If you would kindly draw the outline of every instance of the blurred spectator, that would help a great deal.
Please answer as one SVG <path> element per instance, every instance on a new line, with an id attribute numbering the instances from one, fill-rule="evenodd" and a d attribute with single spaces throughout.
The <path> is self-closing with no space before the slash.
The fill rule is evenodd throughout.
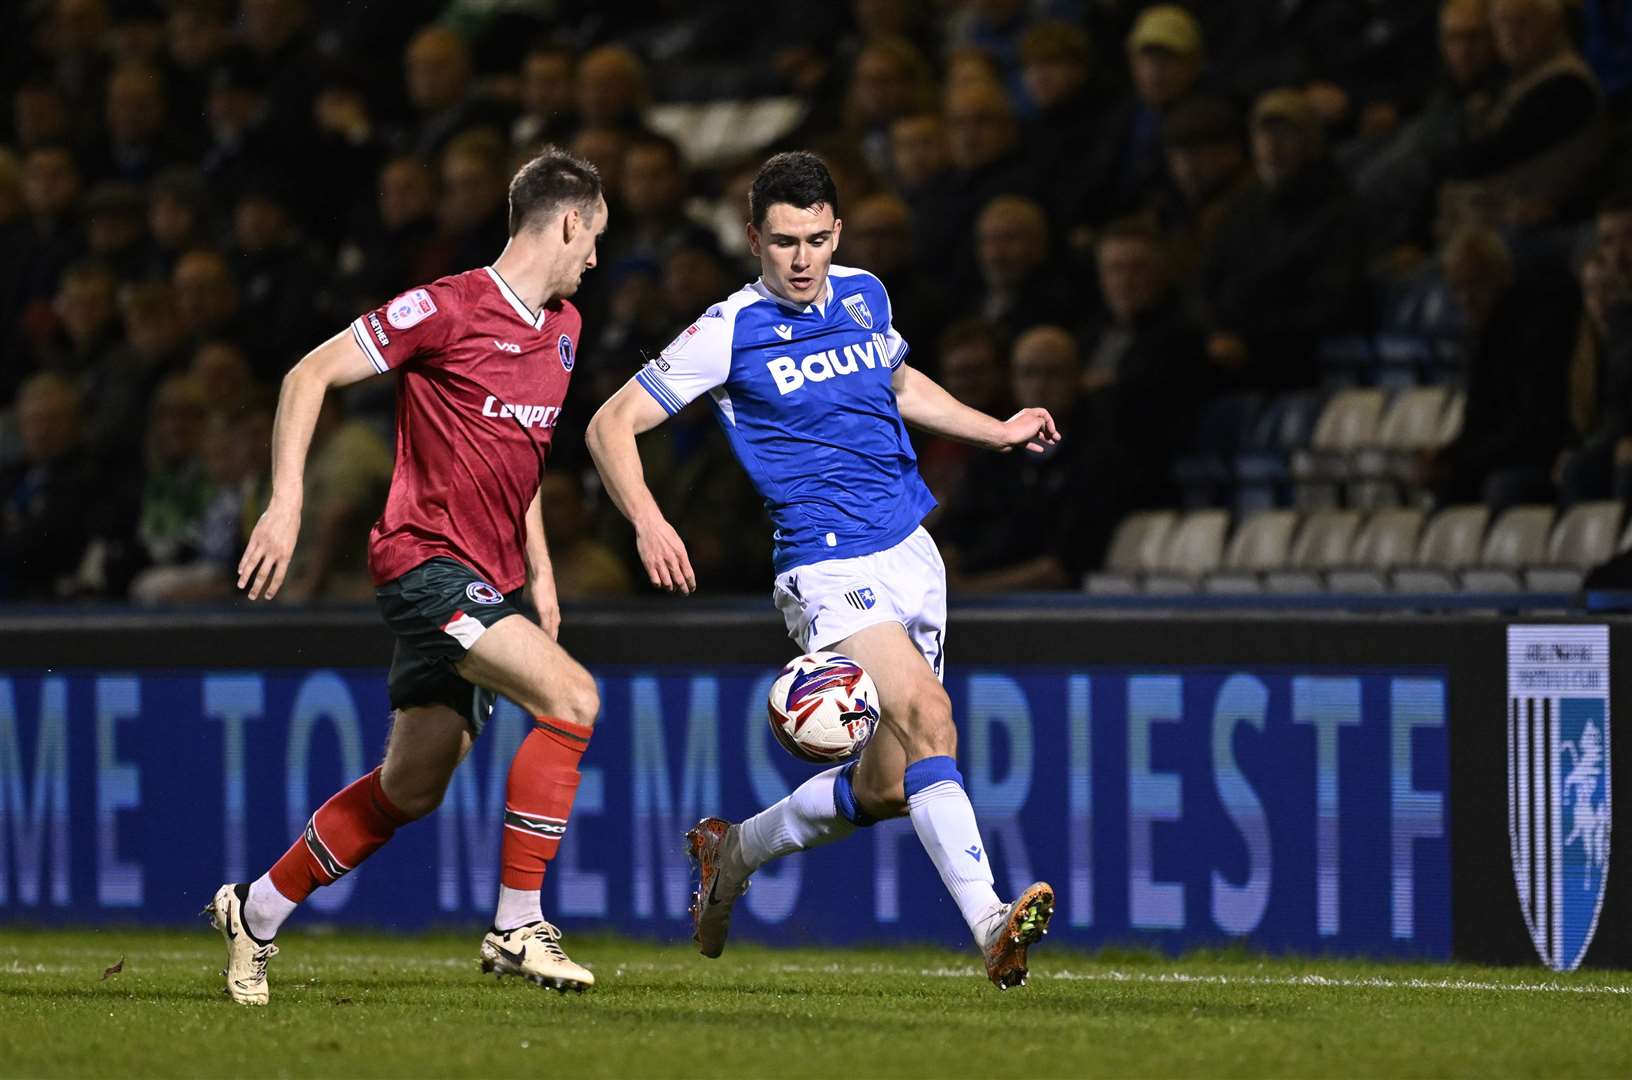
<path id="1" fill-rule="evenodd" d="M 233 415 L 250 407 L 259 390 L 249 363 L 241 349 L 229 342 L 216 341 L 203 344 L 194 353 L 186 373 L 199 385 L 212 412 Z"/>
<path id="2" fill-rule="evenodd" d="M 572 152 L 595 165 L 600 174 L 615 216 L 621 199 L 623 158 L 629 142 L 628 134 L 617 128 L 608 127 L 594 128 L 585 127 L 579 130 L 573 137 L 571 145 Z"/>
<path id="3" fill-rule="evenodd" d="M 225 58 L 211 75 L 210 91 L 205 101 L 209 141 L 199 161 L 200 170 L 218 199 L 229 202 L 242 187 L 269 169 L 288 168 L 307 159 L 300 144 L 294 141 L 295 133 L 278 125 L 272 118 L 272 103 L 265 80 L 248 58 L 240 54 Z"/>
<path id="4" fill-rule="evenodd" d="M 1441 503 L 1484 501 L 1495 509 L 1520 502 L 1551 501 L 1549 475 L 1567 428 L 1570 359 L 1576 342 L 1581 307 L 1578 294 L 1567 278 L 1555 285 L 1535 278 L 1522 282 L 1507 245 L 1489 229 L 1466 227 L 1451 237 L 1443 255 L 1445 274 L 1464 320 L 1467 399 L 1463 429 L 1456 439 L 1429 457 L 1422 477 Z"/>
<path id="5" fill-rule="evenodd" d="M 1607 145 L 1602 95 L 1591 72 L 1569 41 L 1561 0 L 1492 0 L 1491 15 L 1497 53 L 1507 70 L 1506 80 L 1489 109 L 1479 113 L 1466 141 L 1455 152 L 1449 169 L 1453 180 L 1442 189 L 1442 210 L 1446 227 L 1471 221 L 1532 226 L 1550 221 L 1571 208 L 1588 186 Z"/>
<path id="6" fill-rule="evenodd" d="M 238 38 L 246 48 L 244 60 L 254 71 L 260 84 L 266 88 L 269 113 L 295 146 L 304 144 L 310 129 L 311 101 L 319 82 L 314 34 L 307 0 L 239 0 Z"/>
<path id="7" fill-rule="evenodd" d="M 167 108 L 161 71 L 146 62 L 130 62 L 115 68 L 108 80 L 104 114 L 107 137 L 98 171 L 109 177 L 134 182 L 145 182 L 164 167 L 180 162 L 192 148 L 185 146 L 167 122 Z"/>
<path id="8" fill-rule="evenodd" d="M 190 144 L 202 145 L 208 126 L 195 106 L 208 95 L 211 74 L 229 43 L 229 34 L 222 8 L 209 0 L 188 0 L 172 4 L 166 19 L 164 67 L 171 100 L 177 106 L 169 120 Z"/>
<path id="9" fill-rule="evenodd" d="M 400 151 L 425 159 L 435 159 L 460 133 L 485 127 L 507 136 L 512 122 L 509 110 L 497 101 L 472 91 L 472 64 L 468 45 L 455 31 L 435 24 L 418 32 L 409 43 L 404 56 L 408 99 L 416 114 L 414 123 L 400 132 L 395 141 Z"/>
<path id="10" fill-rule="evenodd" d="M 1242 387 L 1285 387 L 1312 384 L 1317 372 L 1312 358 L 1318 338 L 1356 326 L 1363 313 L 1364 248 L 1359 219 L 1345 182 L 1326 149 L 1320 118 L 1302 93 L 1280 89 L 1262 96 L 1253 109 L 1251 143 L 1258 185 L 1235 202 L 1221 224 L 1203 272 L 1203 289 L 1212 331 L 1207 352 Z"/>
<path id="11" fill-rule="evenodd" d="M 945 127 L 940 113 L 918 113 L 901 117 L 892 124 L 890 130 L 890 174 L 899 193 L 909 200 L 919 193 L 929 191 L 932 185 L 941 179 L 951 163 Z"/>
<path id="12" fill-rule="evenodd" d="M 15 156 L 0 147 L 0 355 L 17 356 L 24 350 L 20 335 L 21 309 L 24 299 L 24 283 L 31 233 L 25 209 L 21 168 Z M 0 402 L 9 402 L 21 376 L 20 363 L 0 364 Z"/>
<path id="13" fill-rule="evenodd" d="M 1027 28 L 1029 12 L 1026 0 L 980 0 L 955 7 L 947 21 L 946 39 L 950 47 L 979 53 L 989 58 L 997 74 L 1003 81 L 1006 91 L 1012 94 L 1020 91 L 1020 75 L 1022 63 L 1022 43 Z"/>
<path id="14" fill-rule="evenodd" d="M 271 411 L 263 407 L 252 413 L 213 411 L 207 416 L 201 454 L 212 492 L 203 514 L 197 553 L 192 559 L 169 565 L 150 567 L 138 574 L 130 585 L 130 600 L 147 606 L 229 599 L 235 592 L 235 566 L 244 545 L 246 505 L 258 489 L 267 465 L 272 419 Z"/>
<path id="15" fill-rule="evenodd" d="M 361 219 L 341 247 L 338 256 L 339 314 L 350 320 L 356 311 L 375 306 L 415 281 L 432 279 L 440 268 L 430 262 L 436 230 L 437 176 L 419 159 L 404 155 L 390 159 L 379 172 L 377 201 L 373 207 L 359 215 Z"/>
<path id="16" fill-rule="evenodd" d="M 581 57 L 576 74 L 576 102 L 580 121 L 585 128 L 594 129 L 609 128 L 631 134 L 644 129 L 644 112 L 649 102 L 645 66 L 633 52 L 621 46 L 609 45 L 592 49 Z"/>
<path id="17" fill-rule="evenodd" d="M 1069 321 L 1081 306 L 1060 265 L 1049 258 L 1049 227 L 1044 211 L 1036 202 L 1016 196 L 1001 196 L 986 204 L 976 223 L 977 254 L 981 279 L 982 317 L 996 329 L 1002 341 L 1012 341 L 1032 326 Z"/>
<path id="18" fill-rule="evenodd" d="M 574 474 L 557 470 L 546 471 L 541 483 L 541 502 L 558 598 L 565 600 L 576 600 L 600 596 L 625 595 L 633 592 L 633 583 L 628 569 L 609 546 L 591 534 L 582 485 Z"/>
<path id="19" fill-rule="evenodd" d="M 1553 474 L 1566 504 L 1585 499 L 1632 499 L 1632 201 L 1619 197 L 1606 203 L 1599 213 L 1595 247 L 1580 270 L 1584 315 L 1582 334 L 1571 373 L 1571 417 L 1576 436 L 1570 449 L 1561 453 Z"/>
<path id="20" fill-rule="evenodd" d="M 649 132 L 631 139 L 622 157 L 620 214 L 604 247 L 603 263 L 609 266 L 629 257 L 654 262 L 662 260 L 672 251 L 685 246 L 708 248 L 714 246 L 713 232 L 690 218 L 686 210 L 686 182 L 680 150 L 672 140 Z"/>
<path id="21" fill-rule="evenodd" d="M 224 256 L 213 249 L 195 249 L 186 253 L 177 261 L 171 282 L 185 335 L 194 346 L 215 338 L 232 341 L 261 363 L 259 329 L 249 326 L 241 317 L 241 296 L 238 285 Z"/>
<path id="22" fill-rule="evenodd" d="M 1001 344 L 992 329 L 979 319 L 965 319 L 949 325 L 934 344 L 940 357 L 938 381 L 957 401 L 995 416 L 1006 417 L 1012 413 L 1007 398 L 1007 383 Z M 921 475 L 939 504 L 944 507 L 962 485 L 970 458 L 982 452 L 964 443 L 914 431 L 914 441 Z M 936 509 L 927 522 L 932 529 L 942 510 Z"/>
<path id="23" fill-rule="evenodd" d="M 145 261 L 146 276 L 169 279 L 181 254 L 191 249 L 208 245 L 213 236 L 210 199 L 202 177 L 192 169 L 178 167 L 159 174 L 150 185 L 147 221 L 150 248 Z"/>
<path id="24" fill-rule="evenodd" d="M 1021 46 L 1022 80 L 1032 112 L 1024 124 L 1024 138 L 1028 154 L 1046 188 L 1044 200 L 1052 217 L 1066 222 L 1090 194 L 1086 188 L 1088 173 L 1081 165 L 1098 144 L 1103 109 L 1093 77 L 1091 47 L 1086 35 L 1077 27 L 1065 22 L 1049 21 L 1036 24 L 1027 33 Z"/>
<path id="25" fill-rule="evenodd" d="M 1097 255 L 1101 289 L 1111 320 L 1092 348 L 1083 383 L 1094 428 L 1115 450 L 1125 504 L 1138 507 L 1158 507 L 1175 501 L 1169 473 L 1175 457 L 1189 439 L 1202 405 L 1217 389 L 1217 377 L 1207 360 L 1203 329 L 1187 311 L 1175 287 L 1159 233 L 1146 224 L 1126 223 L 1110 226 L 1100 238 Z"/>
<path id="26" fill-rule="evenodd" d="M 1354 184 L 1367 212 L 1369 230 L 1378 249 L 1426 242 L 1434 209 L 1435 193 L 1447 175 L 1453 153 L 1464 132 L 1477 128 L 1494 99 L 1501 77 L 1489 15 L 1489 0 L 1443 0 L 1440 12 L 1440 53 L 1444 74 L 1442 82 L 1421 111 L 1358 164 Z"/>
<path id="27" fill-rule="evenodd" d="M 393 471 L 393 448 L 369 424 L 346 416 L 340 397 L 328 395 L 315 428 L 306 470 L 301 530 L 302 540 L 290 566 L 288 584 L 283 594 L 288 602 L 301 603 L 322 596 L 354 600 L 372 599 L 373 587 L 366 563 L 366 544 L 359 542 L 378 515 Z M 255 505 L 252 515 L 257 516 L 264 507 Z"/>
<path id="28" fill-rule="evenodd" d="M 934 185 L 912 196 L 918 210 L 914 219 L 919 265 L 949 267 L 954 291 L 973 290 L 978 280 L 973 239 L 975 217 L 991 200 L 1002 194 L 1031 195 L 1035 182 L 1021 152 L 1018 127 L 1008 97 L 996 83 L 978 80 L 949 90 L 945 99 L 945 118 L 951 166 Z"/>
<path id="29" fill-rule="evenodd" d="M 889 37 L 871 40 L 856 57 L 845 104 L 847 126 L 869 169 L 876 175 L 888 175 L 891 163 L 890 126 L 903 116 L 919 114 L 935 106 L 937 90 L 929 64 L 913 45 L 904 39 Z"/>
<path id="30" fill-rule="evenodd" d="M 117 280 L 110 268 L 103 263 L 87 260 L 74 264 L 64 273 L 52 308 L 55 320 L 52 332 L 38 343 L 36 350 L 37 366 L 77 378 L 98 366 L 119 342 L 120 330 L 115 303 Z"/>
<path id="31" fill-rule="evenodd" d="M 1612 107 L 1624 118 L 1629 96 L 1632 92 L 1632 9 L 1622 0 L 1584 0 L 1581 7 L 1584 24 L 1584 54 Z"/>
<path id="32" fill-rule="evenodd" d="M 13 96 L 13 125 L 18 151 L 26 151 L 38 146 L 50 144 L 68 144 L 74 141 L 76 133 L 70 118 L 66 101 L 52 86 L 30 82 L 18 88 Z"/>
<path id="33" fill-rule="evenodd" d="M 202 388 L 188 376 L 177 374 L 165 378 L 154 395 L 149 413 L 145 455 L 146 471 L 142 486 L 138 531 L 145 566 L 171 566 L 196 559 L 202 542 L 205 511 L 214 491 L 204 467 L 202 456 L 206 403 Z"/>
<path id="34" fill-rule="evenodd" d="M 924 370 L 935 371 L 937 354 L 933 327 L 940 322 L 941 300 L 926 277 L 916 270 L 912 239 L 912 214 L 906 203 L 895 194 L 881 193 L 864 197 L 850 206 L 844 216 L 842 252 L 835 257 L 843 264 L 855 265 L 881 278 L 890 295 L 892 324 L 913 350 L 913 363 Z"/>
<path id="35" fill-rule="evenodd" d="M 120 280 L 131 280 L 140 276 L 144 268 L 146 252 L 143 247 L 147 214 L 146 200 L 138 187 L 125 182 L 105 182 L 94 187 L 87 195 L 84 206 L 86 241 L 91 256 L 110 267 Z"/>
<path id="36" fill-rule="evenodd" d="M 61 272 L 82 250 L 83 241 L 77 209 L 81 190 L 81 174 L 75 158 L 66 146 L 47 144 L 30 149 L 23 162 L 23 195 L 29 214 L 30 235 L 26 247 L 16 255 L 22 264 L 20 306 L 31 300 L 42 300 L 55 292 Z"/>
<path id="37" fill-rule="evenodd" d="M 1027 332 L 1014 344 L 1009 380 L 1016 404 L 1047 408 L 1062 431 L 1063 440 L 1040 453 L 1022 449 L 1006 454 L 975 454 L 955 495 L 948 502 L 936 533 L 946 558 L 952 590 L 989 592 L 1072 587 L 1087 569 L 1099 564 L 1115 515 L 1115 501 L 1097 470 L 1093 427 L 1079 421 L 1081 364 L 1075 340 L 1062 328 L 1042 325 Z"/>
<path id="38" fill-rule="evenodd" d="M 102 493 L 93 463 L 81 446 L 79 427 L 79 396 L 71 380 L 50 372 L 35 375 L 24 382 L 16 402 L 23 460 L 0 471 L 0 596 L 13 600 L 48 599 L 61 594 L 61 583 L 77 570 L 91 538 L 92 511 Z"/>
<path id="39" fill-rule="evenodd" d="M 1200 26 L 1188 11 L 1168 3 L 1143 10 L 1125 42 L 1134 90 L 1107 116 L 1092 158 L 1083 166 L 1087 177 L 1086 200 L 1072 209 L 1079 220 L 1095 224 L 1132 213 L 1166 182 L 1161 129 L 1164 115 L 1191 92 L 1203 68 L 1204 49 Z"/>
<path id="40" fill-rule="evenodd" d="M 1174 275 L 1185 280 L 1195 275 L 1211 254 L 1219 228 L 1236 202 L 1253 186 L 1246 144 L 1245 124 L 1238 110 L 1225 99 L 1195 96 L 1175 106 L 1163 123 L 1163 141 L 1167 168 L 1173 188 L 1160 196 L 1154 211 L 1164 233 Z"/>
<path id="41" fill-rule="evenodd" d="M 425 266 L 420 277 L 426 280 L 474 266 L 485 265 L 508 239 L 507 190 L 511 174 L 504 145 L 498 136 L 486 130 L 466 132 L 451 141 L 440 162 L 440 199 L 438 210 L 439 235 L 429 248 L 434 264 Z"/>
<path id="42" fill-rule="evenodd" d="M 158 282 L 134 285 L 120 294 L 119 307 L 123 322 L 125 344 L 88 374 L 82 412 L 88 418 L 86 432 L 89 447 L 99 461 L 127 470 L 142 455 L 142 431 L 135 419 L 147 415 L 152 396 L 162 378 L 182 368 L 184 335 L 172 288 Z"/>
<path id="43" fill-rule="evenodd" d="M 252 358 L 257 376 L 269 384 L 275 383 L 313 343 L 316 336 L 313 283 L 321 278 L 321 270 L 304 243 L 275 178 L 248 186 L 234 209 L 233 236 L 236 245 L 235 264 L 241 292 L 240 320 L 256 329 Z"/>
<path id="44" fill-rule="evenodd" d="M 562 46 L 542 45 L 528 51 L 522 63 L 520 92 L 522 112 L 511 127 L 511 143 L 514 148 L 529 148 L 544 144 L 565 144 L 577 126 L 574 54 Z"/>

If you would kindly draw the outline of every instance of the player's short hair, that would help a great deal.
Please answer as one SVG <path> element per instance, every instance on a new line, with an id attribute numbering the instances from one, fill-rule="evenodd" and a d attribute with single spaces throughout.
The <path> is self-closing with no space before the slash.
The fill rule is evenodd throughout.
<path id="1" fill-rule="evenodd" d="M 822 205 L 830 206 L 836 218 L 839 213 L 838 192 L 833 178 L 822 158 L 803 150 L 776 154 L 765 162 L 751 184 L 749 195 L 750 218 L 756 229 L 763 226 L 769 207 L 778 203 L 785 203 L 799 209 L 805 209 Z"/>
<path id="2" fill-rule="evenodd" d="M 603 193 L 603 183 L 596 165 L 559 147 L 548 145 L 517 171 L 509 186 L 509 230 L 512 237 L 527 227 L 538 225 L 567 209 L 577 207 L 587 218 L 592 216 Z"/>

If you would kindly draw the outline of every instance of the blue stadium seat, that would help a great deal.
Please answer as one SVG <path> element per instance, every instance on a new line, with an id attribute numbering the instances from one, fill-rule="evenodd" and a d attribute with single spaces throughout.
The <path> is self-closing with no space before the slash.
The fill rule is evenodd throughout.
<path id="1" fill-rule="evenodd" d="M 1316 358 L 1321 374 L 1321 384 L 1329 389 L 1338 389 L 1365 384 L 1371 381 L 1376 365 L 1376 358 L 1372 343 L 1367 337 L 1360 335 L 1342 335 L 1322 338 L 1317 347 Z"/>
<path id="2" fill-rule="evenodd" d="M 1308 445 L 1326 397 L 1321 392 L 1299 391 L 1278 396 L 1266 407 L 1252 427 L 1246 447 L 1235 457 L 1234 468 L 1236 481 L 1235 510 L 1241 515 L 1268 508 L 1291 505 L 1291 454 Z"/>
<path id="3" fill-rule="evenodd" d="M 1187 452 L 1174 463 L 1172 477 L 1181 494 L 1181 505 L 1188 510 L 1226 504 L 1233 482 L 1232 461 L 1245 445 L 1263 408 L 1263 397 L 1256 394 L 1227 395 L 1209 402 L 1198 417 L 1195 433 Z"/>

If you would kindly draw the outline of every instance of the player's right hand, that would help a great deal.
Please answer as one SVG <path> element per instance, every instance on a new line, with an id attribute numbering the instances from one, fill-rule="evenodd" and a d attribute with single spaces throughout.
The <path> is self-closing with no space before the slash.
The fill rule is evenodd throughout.
<path id="1" fill-rule="evenodd" d="M 259 519 L 238 566 L 237 588 L 243 589 L 248 585 L 247 597 L 252 601 L 260 598 L 263 592 L 267 600 L 273 599 L 284 581 L 300 528 L 300 507 L 284 505 L 273 501 Z"/>
<path id="2" fill-rule="evenodd" d="M 696 590 L 696 579 L 683 542 L 674 529 L 665 519 L 658 518 L 650 523 L 637 527 L 636 536 L 637 552 L 652 584 L 666 591 L 688 594 Z"/>

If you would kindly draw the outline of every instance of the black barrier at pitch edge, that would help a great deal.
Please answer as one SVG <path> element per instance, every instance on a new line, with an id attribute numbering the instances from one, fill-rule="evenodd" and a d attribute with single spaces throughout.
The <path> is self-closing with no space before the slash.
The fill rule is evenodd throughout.
<path id="1" fill-rule="evenodd" d="M 1449 836 L 1452 865 L 1452 949 L 1457 959 L 1506 964 L 1536 963 L 1514 884 L 1507 823 L 1506 630 L 1515 620 L 1479 615 L 1428 616 L 1252 613 L 1113 612 L 1051 607 L 965 608 L 954 611 L 947 644 L 951 664 L 1165 667 L 1278 666 L 1300 668 L 1430 665 L 1447 670 L 1449 743 Z M 0 647 L 7 669 L 102 668 L 383 667 L 390 658 L 392 639 L 371 612 L 162 615 L 115 613 L 0 618 Z M 561 630 L 561 642 L 585 664 L 782 664 L 794 651 L 777 616 L 767 609 L 657 601 L 608 609 L 568 609 Z M 1632 794 L 1623 779 L 1620 806 L 1614 806 L 1607 892 L 1586 965 L 1628 968 L 1632 962 L 1632 815 L 1624 808 Z M 1524 623 L 1597 623 L 1611 626 L 1610 660 L 1632 655 L 1632 620 L 1617 618 L 1522 619 Z M 1632 735 L 1611 736 L 1611 776 L 1632 777 Z M 1632 691 L 1624 679 L 1611 679 L 1611 715 L 1632 723 Z"/>

